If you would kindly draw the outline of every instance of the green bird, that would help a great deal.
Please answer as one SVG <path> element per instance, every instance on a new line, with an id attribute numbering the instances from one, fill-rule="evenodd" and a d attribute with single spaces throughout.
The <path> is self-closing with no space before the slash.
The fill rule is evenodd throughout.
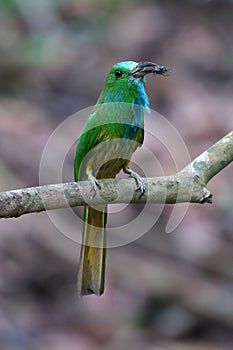
<path id="1" fill-rule="evenodd" d="M 132 154 L 138 147 L 142 145 L 144 137 L 144 132 L 143 128 L 144 124 L 143 109 L 149 111 L 149 101 L 145 89 L 145 76 L 150 73 L 160 74 L 164 74 L 169 70 L 165 67 L 152 62 L 140 62 L 126 61 L 115 64 L 110 70 L 108 74 L 102 91 L 97 102 L 87 120 L 82 131 L 77 143 L 74 165 L 75 181 L 86 180 L 90 181 L 95 192 L 100 185 L 99 179 L 108 178 L 114 178 L 122 170 L 134 178 L 137 184 L 137 188 L 143 196 L 145 188 L 142 180 L 140 176 L 130 168 L 129 164 Z M 105 203 L 94 207 L 85 204 L 84 211 L 82 240 L 78 276 L 78 294 L 85 295 L 91 294 L 100 295 L 104 292 L 106 250 L 106 244 L 105 229 L 107 218 L 107 207 Z"/>

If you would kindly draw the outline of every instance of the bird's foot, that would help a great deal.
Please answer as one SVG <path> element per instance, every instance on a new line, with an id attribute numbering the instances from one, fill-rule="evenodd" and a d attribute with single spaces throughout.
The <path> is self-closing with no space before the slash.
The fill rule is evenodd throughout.
<path id="1" fill-rule="evenodd" d="M 88 173 L 87 171 L 88 180 L 90 181 L 92 189 L 94 193 L 95 194 L 96 194 L 97 188 L 97 186 L 100 190 L 101 189 L 101 185 L 99 181 L 93 176 L 91 171 L 89 171 Z"/>
<path id="2" fill-rule="evenodd" d="M 140 198 L 144 195 L 146 188 L 141 176 L 136 172 L 131 169 L 132 168 L 126 167 L 122 170 L 127 174 L 129 174 L 129 176 L 135 179 L 137 185 L 137 189 L 135 190 L 140 191 L 140 195 L 139 199 Z"/>

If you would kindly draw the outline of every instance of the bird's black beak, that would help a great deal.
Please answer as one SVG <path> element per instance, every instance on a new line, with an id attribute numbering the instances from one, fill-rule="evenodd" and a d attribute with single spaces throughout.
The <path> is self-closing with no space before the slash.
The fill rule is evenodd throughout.
<path id="1" fill-rule="evenodd" d="M 135 68 L 133 69 L 129 75 L 129 76 L 133 76 L 134 78 L 138 78 L 143 77 L 148 74 L 151 73 L 157 74 L 164 75 L 169 71 L 167 67 L 159 65 L 155 63 L 151 62 L 139 62 Z"/>

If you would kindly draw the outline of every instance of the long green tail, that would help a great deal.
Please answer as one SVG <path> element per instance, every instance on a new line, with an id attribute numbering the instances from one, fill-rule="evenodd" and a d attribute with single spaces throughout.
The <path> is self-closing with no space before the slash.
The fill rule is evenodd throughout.
<path id="1" fill-rule="evenodd" d="M 83 234 L 79 265 L 78 276 L 78 290 L 79 294 L 83 295 L 94 294 L 99 296 L 104 292 L 105 272 L 105 263 L 106 255 L 105 240 L 106 210 L 106 206 L 100 205 L 93 208 L 94 207 L 85 206 L 84 215 Z"/>

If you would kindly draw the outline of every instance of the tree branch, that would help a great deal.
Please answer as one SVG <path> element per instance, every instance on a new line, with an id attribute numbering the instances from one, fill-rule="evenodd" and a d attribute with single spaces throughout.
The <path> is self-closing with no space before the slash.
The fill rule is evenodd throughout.
<path id="1" fill-rule="evenodd" d="M 136 185 L 134 179 L 105 179 L 100 181 L 102 188 L 94 193 L 89 181 L 75 182 L 59 184 L 54 184 L 9 191 L 0 193 L 0 218 L 5 218 L 16 217 L 28 213 L 40 212 L 46 210 L 77 206 L 83 205 L 87 202 L 92 205 L 106 203 L 143 203 L 147 202 L 156 203 L 176 203 L 189 202 L 202 203 L 206 202 L 211 203 L 212 194 L 207 190 L 206 185 L 212 178 L 233 160 L 233 131 L 232 131 L 196 158 L 187 166 L 179 172 L 175 174 L 163 177 L 145 178 L 146 190 L 145 194 L 140 199 L 140 194 L 136 190 Z"/>

